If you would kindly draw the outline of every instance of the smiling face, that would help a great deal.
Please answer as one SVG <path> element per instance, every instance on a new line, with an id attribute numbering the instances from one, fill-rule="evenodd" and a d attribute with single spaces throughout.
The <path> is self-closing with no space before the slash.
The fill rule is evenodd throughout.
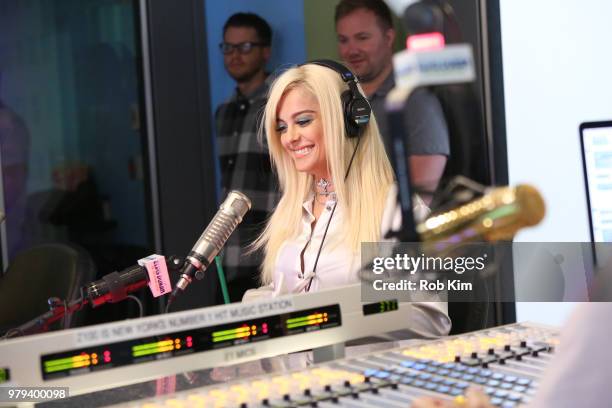
<path id="1" fill-rule="evenodd" d="M 323 178 L 330 179 L 328 172 L 323 127 L 318 100 L 313 95 L 299 86 L 286 92 L 281 99 L 277 107 L 276 118 L 276 129 L 283 147 L 286 152 L 292 159 L 298 171 L 312 174 L 316 179 Z"/>
<path id="2" fill-rule="evenodd" d="M 367 83 L 374 80 L 384 72 L 386 66 L 391 64 L 394 35 L 394 29 L 384 29 L 378 21 L 374 12 L 361 8 L 339 19 L 336 24 L 336 29 L 338 44 L 338 51 L 341 58 L 357 76 L 361 82 Z"/>

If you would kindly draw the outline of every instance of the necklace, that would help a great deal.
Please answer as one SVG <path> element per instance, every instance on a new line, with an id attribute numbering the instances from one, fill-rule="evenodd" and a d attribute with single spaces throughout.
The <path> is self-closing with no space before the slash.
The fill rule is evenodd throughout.
<path id="1" fill-rule="evenodd" d="M 324 204 L 328 201 L 336 201 L 336 195 L 335 191 L 329 191 L 329 189 L 333 188 L 333 182 L 324 178 L 321 178 L 316 184 L 315 191 L 316 199 L 320 204 Z M 322 200 L 319 198 L 321 196 Z"/>

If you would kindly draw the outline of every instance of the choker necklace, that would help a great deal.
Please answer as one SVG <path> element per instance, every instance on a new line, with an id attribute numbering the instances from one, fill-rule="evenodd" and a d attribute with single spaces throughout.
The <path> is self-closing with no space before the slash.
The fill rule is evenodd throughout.
<path id="1" fill-rule="evenodd" d="M 327 189 L 333 188 L 333 183 L 325 178 L 321 178 L 316 184 L 315 193 L 317 202 L 324 204 L 328 201 L 336 201 L 336 195 L 335 191 L 330 191 Z M 322 202 L 319 198 L 320 196 L 324 198 Z"/>

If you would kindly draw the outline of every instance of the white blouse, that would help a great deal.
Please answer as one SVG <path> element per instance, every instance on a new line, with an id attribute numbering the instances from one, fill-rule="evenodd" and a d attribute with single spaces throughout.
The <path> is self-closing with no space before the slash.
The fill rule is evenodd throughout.
<path id="1" fill-rule="evenodd" d="M 344 245 L 334 240 L 345 221 L 343 211 L 339 205 L 335 210 L 330 222 L 335 201 L 328 200 L 318 220 L 313 229 L 312 224 L 315 220 L 313 212 L 313 196 L 303 203 L 303 204 L 303 212 L 301 232 L 296 239 L 284 243 L 279 250 L 274 277 L 276 293 L 299 293 L 307 291 L 317 291 L 324 288 L 336 287 L 358 282 L 357 277 L 357 272 L 360 262 L 358 253 L 353 253 Z M 329 221 L 329 226 L 327 234 L 321 249 L 323 237 Z M 317 263 L 316 272 L 314 272 L 316 259 L 320 248 L 321 252 Z M 304 269 L 302 271 L 301 260 L 301 254 L 303 250 Z"/>
<path id="2" fill-rule="evenodd" d="M 311 224 L 316 220 L 312 210 L 314 196 L 310 196 L 303 204 L 302 228 L 300 234 L 294 239 L 283 243 L 278 254 L 272 284 L 247 291 L 243 297 L 243 302 L 254 301 L 263 298 L 291 294 L 305 293 L 307 289 L 311 292 L 359 283 L 358 273 L 361 267 L 361 255 L 359 251 L 354 252 L 336 238 L 344 222 L 348 222 L 340 206 L 336 207 L 328 229 L 315 272 L 313 274 L 314 266 L 325 231 L 334 206 L 334 201 L 328 201 L 313 229 Z M 444 335 L 450 330 L 450 320 L 447 314 L 447 304 L 440 302 L 413 302 L 416 309 L 412 314 L 416 320 L 424 319 L 418 325 L 418 335 L 426 337 Z M 397 191 L 394 185 L 389 193 L 381 231 L 385 233 L 391 228 L 401 226 L 401 214 L 396 197 Z M 425 217 L 428 209 L 418 197 L 415 201 L 415 216 L 420 219 Z M 304 270 L 301 265 L 301 254 L 304 250 Z"/>

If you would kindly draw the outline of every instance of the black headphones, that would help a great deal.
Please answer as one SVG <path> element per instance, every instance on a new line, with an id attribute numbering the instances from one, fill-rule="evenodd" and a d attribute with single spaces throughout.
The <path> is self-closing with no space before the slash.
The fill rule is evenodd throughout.
<path id="1" fill-rule="evenodd" d="M 346 133 L 349 138 L 360 137 L 370 120 L 371 114 L 371 107 L 368 101 L 359 90 L 357 86 L 357 80 L 353 73 L 344 65 L 332 60 L 322 59 L 311 61 L 305 64 L 313 64 L 322 66 L 336 71 L 341 77 L 344 82 L 348 84 L 349 90 L 342 93 L 341 98 L 343 109 L 344 120 Z"/>

